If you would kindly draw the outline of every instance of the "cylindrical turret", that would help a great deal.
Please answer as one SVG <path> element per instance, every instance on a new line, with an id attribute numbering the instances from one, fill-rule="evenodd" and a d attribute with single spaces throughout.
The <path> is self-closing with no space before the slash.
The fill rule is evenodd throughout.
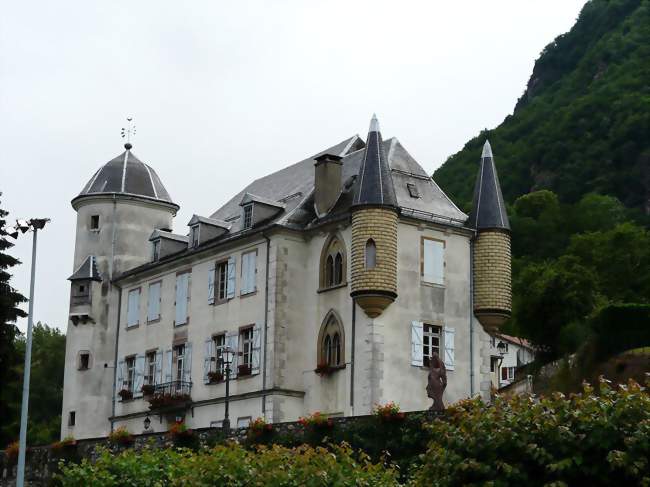
<path id="1" fill-rule="evenodd" d="M 474 313 L 487 332 L 495 332 L 510 317 L 512 305 L 511 272 L 511 237 L 509 221 L 502 195 L 490 145 L 487 140 L 484 146 L 478 175 L 475 188 L 473 206 L 468 224 L 477 231 L 473 244 Z"/>
<path id="2" fill-rule="evenodd" d="M 151 260 L 151 245 L 148 238 L 156 228 L 169 229 L 179 207 L 173 202 L 153 169 L 140 161 L 131 152 L 131 144 L 126 144 L 126 151 L 100 168 L 72 202 L 77 214 L 76 236 L 73 273 L 71 277 L 70 320 L 67 332 L 61 436 L 71 435 L 77 438 L 104 436 L 110 432 L 109 418 L 112 413 L 113 384 L 119 291 L 111 283 L 112 277 Z"/>
<path id="3" fill-rule="evenodd" d="M 374 115 L 371 121 L 363 162 L 359 174 L 359 182 L 352 206 L 351 290 L 351 295 L 371 319 L 378 316 L 397 298 L 397 225 L 398 209 L 390 171 L 383 147 L 377 119 Z"/>

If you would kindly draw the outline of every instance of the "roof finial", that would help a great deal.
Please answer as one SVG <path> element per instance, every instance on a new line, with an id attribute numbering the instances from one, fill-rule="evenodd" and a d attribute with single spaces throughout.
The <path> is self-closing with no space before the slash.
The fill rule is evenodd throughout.
<path id="1" fill-rule="evenodd" d="M 373 115 L 370 123 L 369 132 L 378 132 L 380 131 L 379 124 L 376 114 L 373 113 Z"/>
<path id="2" fill-rule="evenodd" d="M 131 140 L 131 136 L 135 136 L 136 132 L 136 127 L 133 121 L 133 117 L 127 117 L 127 123 L 128 121 L 127 127 L 122 127 L 121 132 L 121 137 L 126 138 L 126 142 L 124 145 L 125 149 L 130 150 L 132 147 Z"/>
<path id="3" fill-rule="evenodd" d="M 486 139 L 486 140 L 483 147 L 482 154 L 481 158 L 493 158 L 492 150 L 490 145 L 489 140 Z"/>

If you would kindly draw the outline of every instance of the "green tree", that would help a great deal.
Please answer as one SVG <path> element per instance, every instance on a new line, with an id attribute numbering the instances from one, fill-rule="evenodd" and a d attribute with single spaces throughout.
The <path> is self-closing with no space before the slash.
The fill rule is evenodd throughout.
<path id="1" fill-rule="evenodd" d="M 16 405 L 8 400 L 6 385 L 18 379 L 13 365 L 17 362 L 17 355 L 15 349 L 15 342 L 18 330 L 15 324 L 17 318 L 27 316 L 18 306 L 27 299 L 10 286 L 11 275 L 9 269 L 21 263 L 5 252 L 14 245 L 7 238 L 7 234 L 5 230 L 8 212 L 0 208 L 0 386 L 0 419 L 0 449 L 14 438 L 7 431 L 5 418 L 10 418 L 16 415 Z"/>

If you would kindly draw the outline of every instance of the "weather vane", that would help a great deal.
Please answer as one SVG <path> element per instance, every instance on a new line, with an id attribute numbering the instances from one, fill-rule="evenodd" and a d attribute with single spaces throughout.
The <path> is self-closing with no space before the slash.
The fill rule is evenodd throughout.
<path id="1" fill-rule="evenodd" d="M 121 136 L 122 138 L 126 138 L 126 143 L 131 146 L 131 137 L 136 135 L 136 127 L 134 123 L 133 122 L 133 117 L 127 117 L 127 121 L 128 123 L 127 127 L 122 127 L 121 132 Z"/>

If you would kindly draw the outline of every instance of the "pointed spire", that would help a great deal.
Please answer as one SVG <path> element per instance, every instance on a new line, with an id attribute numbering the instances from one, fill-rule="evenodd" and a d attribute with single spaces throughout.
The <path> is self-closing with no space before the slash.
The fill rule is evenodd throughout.
<path id="1" fill-rule="evenodd" d="M 373 114 L 370 124 L 363 161 L 359 171 L 357 191 L 353 201 L 353 206 L 380 206 L 397 207 L 397 202 L 388 160 L 386 156 L 377 116 Z"/>
<path id="2" fill-rule="evenodd" d="M 486 140 L 482 152 L 479 170 L 475 186 L 473 204 L 468 223 L 470 227 L 478 230 L 495 229 L 510 230 L 510 226 L 508 217 L 500 186 L 490 143 Z"/>

